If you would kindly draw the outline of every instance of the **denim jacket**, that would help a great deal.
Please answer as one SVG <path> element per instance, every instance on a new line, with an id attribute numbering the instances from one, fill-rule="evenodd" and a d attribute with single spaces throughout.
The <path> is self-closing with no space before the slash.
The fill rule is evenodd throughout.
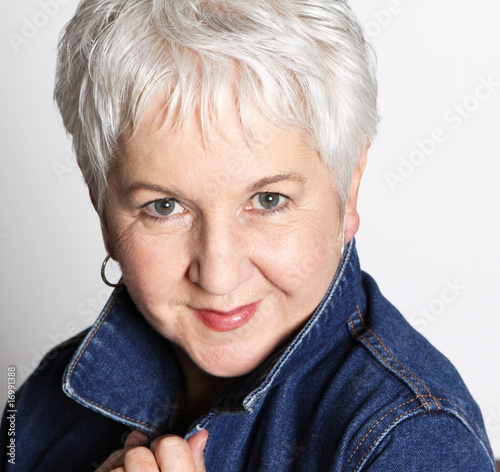
<path id="1" fill-rule="evenodd" d="M 291 471 L 366 472 L 494 472 L 494 466 L 480 411 L 454 367 L 404 320 L 401 314 L 383 297 L 374 280 L 360 269 L 355 244 L 353 240 L 347 247 L 336 275 L 325 297 L 301 332 L 286 346 L 217 400 L 214 407 L 190 426 L 186 438 L 204 428 L 210 433 L 204 454 L 207 472 L 280 472 Z M 169 344 L 143 319 L 124 288 L 114 292 L 99 318 L 90 330 L 52 351 L 25 384 L 17 406 L 16 421 L 16 464 L 5 463 L 2 467 L 6 472 L 53 471 L 76 472 L 94 470 L 114 450 L 121 448 L 128 433 L 136 427 L 153 438 L 169 432 L 177 411 L 178 364 Z M 2 429 L 2 441 L 7 442 L 7 424 L 5 420 Z"/>

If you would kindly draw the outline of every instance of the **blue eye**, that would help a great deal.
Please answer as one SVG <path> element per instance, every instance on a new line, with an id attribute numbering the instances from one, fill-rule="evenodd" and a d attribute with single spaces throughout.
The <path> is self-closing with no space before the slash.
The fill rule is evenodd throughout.
<path id="1" fill-rule="evenodd" d="M 286 202 L 286 197 L 280 194 L 276 193 L 268 192 L 260 193 L 254 196 L 252 203 L 254 208 L 256 209 L 271 210 L 276 209 L 281 206 Z"/>
<path id="2" fill-rule="evenodd" d="M 270 193 L 266 193 L 264 194 L 260 194 L 258 200 L 262 207 L 266 209 L 271 209 L 279 205 L 280 196 L 278 194 Z"/>
<path id="3" fill-rule="evenodd" d="M 157 200 L 152 202 L 146 206 L 149 214 L 155 217 L 163 217 L 170 216 L 184 212 L 184 208 L 180 205 L 178 201 L 172 198 L 165 198 L 167 199 Z"/>
<path id="4" fill-rule="evenodd" d="M 163 200 L 154 202 L 154 207 L 156 212 L 161 215 L 164 216 L 170 215 L 174 210 L 176 205 L 175 201 L 174 201 L 170 199 L 166 199 L 168 200 Z"/>

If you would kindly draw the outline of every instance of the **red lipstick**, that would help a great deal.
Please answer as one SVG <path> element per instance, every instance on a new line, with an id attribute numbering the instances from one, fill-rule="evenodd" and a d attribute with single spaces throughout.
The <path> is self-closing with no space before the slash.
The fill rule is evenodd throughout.
<path id="1" fill-rule="evenodd" d="M 199 319 L 209 328 L 214 331 L 221 332 L 234 330 L 246 324 L 254 315 L 260 302 L 260 301 L 251 304 L 239 307 L 229 312 L 225 312 L 208 309 L 196 309 L 194 310 Z"/>

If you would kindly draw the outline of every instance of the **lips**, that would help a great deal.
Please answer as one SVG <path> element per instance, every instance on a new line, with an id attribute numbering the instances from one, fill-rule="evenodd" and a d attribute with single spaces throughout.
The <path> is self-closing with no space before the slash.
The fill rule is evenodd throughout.
<path id="1" fill-rule="evenodd" d="M 211 330 L 219 332 L 229 331 L 237 329 L 246 324 L 255 314 L 260 301 L 251 304 L 239 307 L 229 312 L 225 312 L 208 309 L 194 309 L 195 312 L 199 319 Z"/>

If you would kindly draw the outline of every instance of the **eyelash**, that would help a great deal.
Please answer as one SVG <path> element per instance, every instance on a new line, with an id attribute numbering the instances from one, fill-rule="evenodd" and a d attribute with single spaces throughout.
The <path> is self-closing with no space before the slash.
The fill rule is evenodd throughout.
<path id="1" fill-rule="evenodd" d="M 168 218 L 166 217 L 154 217 L 150 215 L 147 215 L 148 219 L 154 224 L 156 225 L 160 225 L 165 224 Z"/>
<path id="2" fill-rule="evenodd" d="M 171 200 L 177 204 L 182 206 L 178 200 L 171 198 L 159 198 L 149 202 L 141 206 L 142 213 L 148 220 L 154 224 L 165 224 L 173 219 L 177 216 L 183 215 L 182 213 L 178 214 L 162 216 L 154 216 L 147 212 L 147 207 L 153 205 L 157 202 L 161 202 L 167 200 Z"/>
<path id="3" fill-rule="evenodd" d="M 285 198 L 285 203 L 275 208 L 269 209 L 256 209 L 262 216 L 269 217 L 289 209 L 290 199 L 285 195 L 275 192 L 271 192 L 267 191 L 265 192 L 259 192 L 253 195 L 249 200 L 250 201 L 254 199 L 257 195 L 266 194 L 273 194 Z M 163 217 L 159 216 L 154 216 L 146 212 L 147 207 L 157 202 L 168 200 L 170 198 L 160 198 L 149 202 L 141 206 L 144 212 L 144 215 L 154 224 L 164 224 L 173 218 L 174 218 L 180 214 L 175 214 L 171 216 L 168 215 Z M 178 204 L 182 206 L 180 202 L 175 199 L 170 199 Z"/>
<path id="4" fill-rule="evenodd" d="M 275 214 L 288 210 L 289 204 L 288 200 L 286 203 L 279 207 L 272 209 L 263 210 L 259 210 L 263 215 L 267 217 L 272 216 Z"/>
<path id="5" fill-rule="evenodd" d="M 290 201 L 289 197 L 285 195 L 275 192 L 266 191 L 264 192 L 259 192 L 253 195 L 250 199 L 250 201 L 254 199 L 257 195 L 266 194 L 270 194 L 277 195 L 281 197 L 285 198 L 285 203 L 275 208 L 269 209 L 258 209 L 259 213 L 264 216 L 269 217 L 281 212 L 289 209 Z"/>

